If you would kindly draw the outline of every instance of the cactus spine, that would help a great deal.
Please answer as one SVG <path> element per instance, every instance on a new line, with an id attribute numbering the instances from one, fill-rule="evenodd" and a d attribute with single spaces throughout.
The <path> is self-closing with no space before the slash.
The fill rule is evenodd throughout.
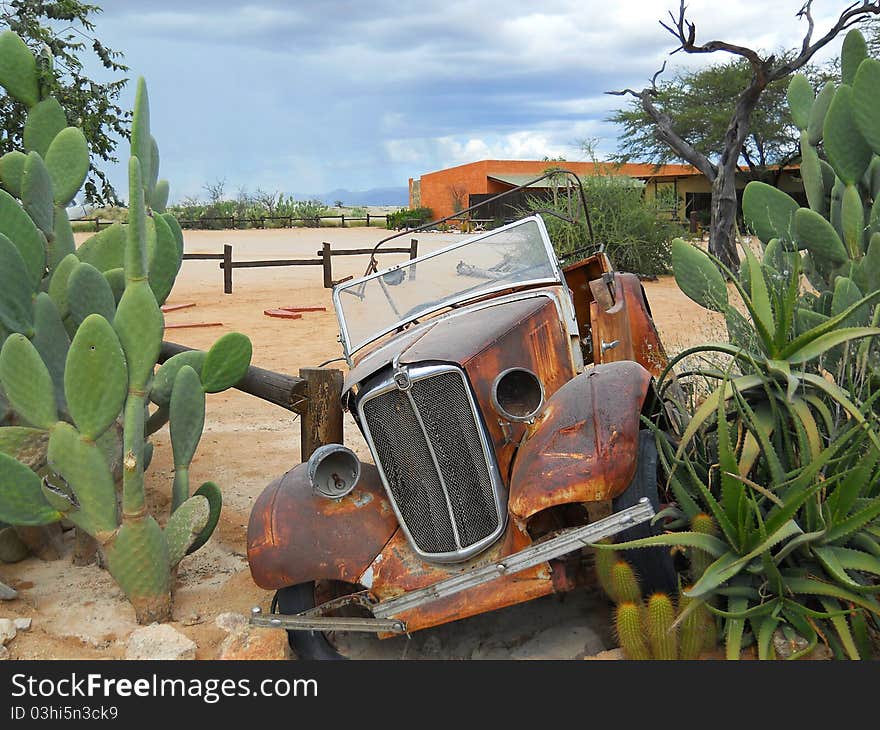
<path id="1" fill-rule="evenodd" d="M 187 472 L 204 425 L 204 392 L 217 392 L 235 384 L 246 372 L 252 354 L 249 340 L 232 332 L 194 358 L 155 370 L 165 327 L 160 306 L 171 290 L 183 253 L 182 233 L 173 217 L 162 212 L 168 195 L 168 182 L 158 180 L 159 148 L 150 134 L 146 84 L 138 80 L 129 165 L 129 221 L 96 234 L 76 250 L 65 208 L 84 182 L 89 162 L 88 147 L 80 129 L 67 126 L 61 106 L 51 97 L 42 98 L 34 59 L 19 37 L 9 31 L 0 34 L 0 84 L 28 107 L 23 152 L 9 152 L 0 159 L 0 380 L 5 397 L 0 407 L 0 521 L 13 525 L 45 525 L 65 519 L 96 540 L 104 556 L 104 563 L 129 598 L 141 623 L 170 619 L 172 575 L 183 556 L 202 546 L 217 524 L 222 503 L 219 487 L 208 481 L 191 496 Z M 171 512 L 164 530 L 147 510 L 144 473 L 153 450 L 147 435 L 169 420 L 176 466 Z M 7 425 L 8 408 L 22 425 Z M 122 492 L 122 509 L 117 508 L 118 481 Z M 150 401 L 159 407 L 151 414 Z"/>

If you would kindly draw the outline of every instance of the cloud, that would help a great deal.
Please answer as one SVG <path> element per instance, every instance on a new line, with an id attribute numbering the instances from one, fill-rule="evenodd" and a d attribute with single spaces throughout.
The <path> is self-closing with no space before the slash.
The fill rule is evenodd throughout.
<path id="1" fill-rule="evenodd" d="M 575 156 L 580 139 L 597 137 L 602 154 L 614 152 L 617 130 L 603 119 L 626 101 L 605 95 L 606 90 L 645 85 L 676 44 L 657 22 L 677 2 L 649 0 L 484 0 L 425 0 L 417 5 L 381 0 L 366 3 L 349 0 L 256 0 L 243 4 L 229 0 L 152 0 L 148 3 L 108 3 L 94 31 L 109 45 L 123 50 L 133 72 L 148 77 L 155 131 L 163 150 L 163 170 L 180 194 L 198 192 L 199 181 L 225 177 L 229 185 L 312 191 L 342 187 L 353 189 L 399 184 L 428 170 L 481 158 Z M 770 49 L 798 46 L 806 25 L 794 19 L 802 0 L 769 3 L 764 0 L 719 4 L 713 0 L 689 0 L 689 14 L 697 23 L 698 39 L 722 38 Z M 817 37 L 840 11 L 840 4 L 817 0 L 814 9 Z M 678 54 L 671 58 L 669 73 L 724 58 Z M 827 52 L 836 54 L 839 40 Z"/>

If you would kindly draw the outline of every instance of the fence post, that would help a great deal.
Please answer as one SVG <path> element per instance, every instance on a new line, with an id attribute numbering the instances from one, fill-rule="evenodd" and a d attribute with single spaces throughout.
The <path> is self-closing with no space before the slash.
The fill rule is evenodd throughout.
<path id="1" fill-rule="evenodd" d="M 370 226 L 370 215 L 368 211 L 366 214 L 366 227 L 369 228 Z"/>
<path id="2" fill-rule="evenodd" d="M 418 240 L 414 238 L 411 239 L 410 254 L 410 260 L 417 258 L 418 254 Z M 412 264 L 409 268 L 409 272 L 410 280 L 414 281 L 416 278 L 416 266 Z"/>
<path id="3" fill-rule="evenodd" d="M 344 228 L 345 226 L 345 218 L 344 214 L 341 214 L 341 227 Z"/>
<path id="4" fill-rule="evenodd" d="M 691 210 L 689 216 L 690 226 L 689 230 L 692 234 L 697 232 L 698 228 L 697 211 Z"/>
<path id="5" fill-rule="evenodd" d="M 327 242 L 322 243 L 323 275 L 323 282 L 324 288 L 333 288 L 332 271 L 332 257 L 331 244 Z"/>
<path id="6" fill-rule="evenodd" d="M 100 230 L 100 218 L 98 217 L 96 217 L 95 222 L 95 228 L 96 232 L 99 232 Z"/>
<path id="7" fill-rule="evenodd" d="M 232 250 L 232 246 L 229 244 L 224 244 L 223 253 L 224 285 L 224 294 L 232 294 L 233 290 L 233 285 Z"/>
<path id="8" fill-rule="evenodd" d="M 342 371 L 328 368 L 305 368 L 300 370 L 300 377 L 306 381 L 308 403 L 301 420 L 301 458 L 304 463 L 318 447 L 326 444 L 343 442 L 343 414 L 341 404 L 343 381 Z"/>

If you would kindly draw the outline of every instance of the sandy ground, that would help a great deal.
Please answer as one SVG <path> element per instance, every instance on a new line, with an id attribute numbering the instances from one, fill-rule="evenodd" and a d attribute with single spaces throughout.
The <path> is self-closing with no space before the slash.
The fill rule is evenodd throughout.
<path id="1" fill-rule="evenodd" d="M 246 613 L 257 603 L 267 608 L 271 595 L 252 584 L 246 561 L 246 526 L 253 501 L 268 482 L 299 462 L 299 424 L 294 414 L 237 391 L 209 395 L 205 430 L 191 472 L 194 485 L 210 478 L 222 486 L 225 504 L 218 530 L 204 549 L 182 561 L 175 595 L 174 626 L 197 642 L 199 659 L 214 659 L 225 633 L 214 625 L 215 616 L 226 611 Z M 236 269 L 233 295 L 222 294 L 222 273 L 216 261 L 186 261 L 168 303 L 196 302 L 196 306 L 166 314 L 166 323 L 223 322 L 214 328 L 168 330 L 166 339 L 203 350 L 226 331 L 247 333 L 254 345 L 253 365 L 293 374 L 341 355 L 329 290 L 322 288 L 320 267 Z M 136 628 L 133 611 L 109 576 L 96 566 L 73 567 L 68 556 L 50 563 L 31 558 L 13 565 L 0 564 L 0 579 L 19 590 L 20 599 L 0 604 L 0 616 L 30 616 L 34 627 L 18 636 L 8 647 L 12 658 L 122 658 L 128 634 Z M 601 597 L 583 590 L 561 601 L 552 597 L 385 642 L 369 638 L 358 640 L 351 651 L 357 656 L 383 658 L 577 658 L 614 646 L 608 626 L 608 606 Z M 235 259 L 312 258 L 323 240 L 341 248 L 363 248 L 388 234 L 378 228 L 185 232 L 187 253 L 215 253 L 231 242 Z M 682 295 L 670 277 L 644 283 L 655 319 L 667 349 L 674 352 L 699 339 L 717 336 L 724 325 Z M 167 427 L 155 437 L 156 455 L 147 476 L 150 506 L 162 523 L 167 516 L 172 472 L 171 452 Z M 265 317 L 262 310 L 286 305 L 327 307 L 327 311 L 305 314 L 300 321 Z M 367 256 L 334 258 L 334 278 L 362 274 Z M 458 239 L 456 234 L 420 234 L 421 253 Z M 346 442 L 364 458 L 369 452 L 350 418 L 346 425 Z M 390 265 L 407 258 L 388 254 L 381 262 Z"/>

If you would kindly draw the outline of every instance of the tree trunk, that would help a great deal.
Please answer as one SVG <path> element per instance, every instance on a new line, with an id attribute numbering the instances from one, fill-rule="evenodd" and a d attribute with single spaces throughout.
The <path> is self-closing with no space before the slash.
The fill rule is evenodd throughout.
<path id="1" fill-rule="evenodd" d="M 735 184 L 735 170 L 731 171 L 719 166 L 718 173 L 712 185 L 712 200 L 709 251 L 734 272 L 739 268 L 739 258 L 736 247 L 735 225 L 738 205 Z"/>

